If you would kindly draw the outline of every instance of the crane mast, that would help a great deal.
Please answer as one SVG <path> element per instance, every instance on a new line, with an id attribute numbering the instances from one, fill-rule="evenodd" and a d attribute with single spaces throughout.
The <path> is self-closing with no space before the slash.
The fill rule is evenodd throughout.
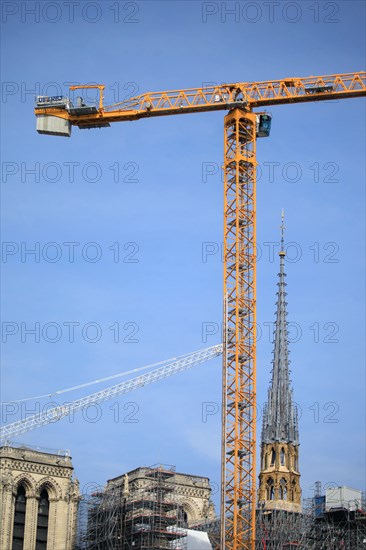
<path id="1" fill-rule="evenodd" d="M 52 135 L 71 136 L 71 126 L 87 129 L 107 127 L 113 122 L 133 121 L 144 118 L 199 112 L 224 110 L 229 111 L 224 120 L 224 290 L 225 331 L 223 361 L 222 483 L 221 502 L 221 550 L 255 550 L 256 481 L 255 465 L 256 459 L 256 165 L 256 138 L 261 135 L 258 131 L 258 115 L 252 109 L 280 105 L 361 97 L 366 95 L 366 72 L 303 77 L 295 77 L 260 82 L 224 84 L 202 88 L 146 93 L 107 107 L 103 102 L 105 85 L 74 86 L 70 89 L 96 88 L 100 91 L 98 105 L 89 106 L 79 102 L 75 107 L 69 98 L 38 98 L 35 109 L 38 132 Z M 262 135 L 269 135 L 269 127 Z"/>
<path id="2" fill-rule="evenodd" d="M 255 522 L 256 479 L 255 470 L 256 444 L 256 420 L 255 416 L 256 392 L 255 388 L 256 362 L 255 344 L 256 310 L 256 214 L 256 115 L 238 108 L 233 110 L 225 117 L 224 150 L 224 290 L 226 315 L 225 324 L 225 347 L 223 357 L 223 382 L 226 388 L 224 400 L 225 424 L 223 431 L 224 446 L 222 452 L 222 472 L 225 488 L 222 495 L 221 531 L 222 535 L 221 548 L 249 548 L 254 544 L 255 532 L 252 527 Z"/>

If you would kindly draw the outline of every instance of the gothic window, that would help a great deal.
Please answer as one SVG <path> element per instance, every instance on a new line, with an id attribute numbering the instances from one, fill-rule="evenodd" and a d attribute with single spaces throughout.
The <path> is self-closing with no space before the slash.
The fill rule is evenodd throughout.
<path id="1" fill-rule="evenodd" d="M 280 462 L 281 466 L 285 466 L 285 452 L 283 447 L 281 448 L 280 457 Z"/>
<path id="2" fill-rule="evenodd" d="M 271 461 L 270 465 L 273 466 L 275 465 L 276 457 L 276 453 L 274 449 L 275 448 L 272 448 L 271 455 Z"/>
<path id="3" fill-rule="evenodd" d="M 269 478 L 267 482 L 267 500 L 274 500 L 274 482 L 272 478 Z"/>
<path id="4" fill-rule="evenodd" d="M 280 482 L 279 494 L 279 498 L 282 500 L 286 500 L 287 498 L 287 484 L 285 479 L 283 477 Z"/>
<path id="5" fill-rule="evenodd" d="M 46 550 L 47 548 L 48 518 L 49 520 L 49 503 L 48 492 L 45 490 L 43 490 L 40 495 L 39 501 L 38 512 L 37 524 L 36 543 L 36 550 Z"/>
<path id="6" fill-rule="evenodd" d="M 297 455 L 295 455 L 294 460 L 294 467 L 295 471 L 298 471 L 298 459 Z"/>
<path id="7" fill-rule="evenodd" d="M 25 520 L 26 506 L 26 499 L 25 490 L 24 486 L 20 485 L 18 489 L 15 501 L 14 516 L 13 537 L 12 546 L 12 550 L 22 550 L 24 541 Z"/>
<path id="8" fill-rule="evenodd" d="M 292 482 L 291 496 L 291 500 L 294 501 L 295 497 L 295 492 L 296 482 L 294 479 Z"/>
<path id="9" fill-rule="evenodd" d="M 265 458 L 265 469 L 269 468 L 268 467 L 268 454 L 266 451 Z"/>

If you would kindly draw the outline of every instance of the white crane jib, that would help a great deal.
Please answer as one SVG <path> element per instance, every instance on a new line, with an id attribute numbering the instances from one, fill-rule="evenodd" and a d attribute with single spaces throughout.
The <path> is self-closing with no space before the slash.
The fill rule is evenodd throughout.
<path id="1" fill-rule="evenodd" d="M 175 358 L 161 367 L 121 383 L 84 397 L 67 404 L 56 406 L 43 412 L 37 413 L 28 417 L 4 426 L 0 430 L 0 441 L 2 445 L 10 439 L 19 435 L 48 424 L 53 423 L 80 410 L 89 405 L 94 405 L 111 399 L 171 376 L 205 362 L 213 358 L 222 354 L 222 343 L 199 351 L 194 352 Z"/>

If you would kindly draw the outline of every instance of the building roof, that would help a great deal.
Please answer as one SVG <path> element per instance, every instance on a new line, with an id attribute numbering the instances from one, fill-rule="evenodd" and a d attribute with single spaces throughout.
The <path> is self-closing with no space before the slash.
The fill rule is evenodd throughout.
<path id="1" fill-rule="evenodd" d="M 15 444 L 5 445 L 0 447 L 0 457 L 1 461 L 6 460 L 23 461 L 32 462 L 38 464 L 44 464 L 55 465 L 73 470 L 71 457 L 68 451 L 62 450 L 53 450 L 49 449 L 45 450 L 39 447 L 35 447 L 22 445 L 15 446 Z"/>
<path id="2" fill-rule="evenodd" d="M 209 483 L 209 478 L 207 477 L 191 474 L 176 472 L 174 466 L 160 465 L 156 465 L 149 467 L 145 466 L 141 466 L 136 468 L 135 469 L 119 475 L 113 478 L 107 480 L 108 483 L 114 482 L 123 481 L 126 474 L 127 474 L 130 480 L 144 477 L 147 473 L 154 469 L 162 466 L 172 472 L 175 476 L 175 484 L 177 484 L 177 479 L 180 476 L 188 478 L 194 479 L 197 483 L 200 482 L 204 484 Z"/>

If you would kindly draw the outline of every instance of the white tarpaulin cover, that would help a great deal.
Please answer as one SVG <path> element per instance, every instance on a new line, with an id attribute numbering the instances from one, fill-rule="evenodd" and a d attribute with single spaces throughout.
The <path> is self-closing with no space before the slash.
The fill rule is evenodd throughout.
<path id="1" fill-rule="evenodd" d="M 197 531 L 187 529 L 187 550 L 212 550 L 212 547 L 206 532 Z"/>

